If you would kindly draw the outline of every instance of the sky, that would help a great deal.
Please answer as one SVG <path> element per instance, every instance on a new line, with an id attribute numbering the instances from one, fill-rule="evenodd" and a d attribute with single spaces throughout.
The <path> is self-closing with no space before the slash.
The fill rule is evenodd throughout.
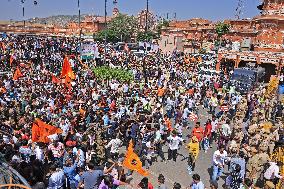
<path id="1" fill-rule="evenodd" d="M 176 12 L 177 20 L 184 20 L 198 17 L 216 21 L 225 19 L 234 18 L 237 6 L 239 0 L 149 0 L 149 10 L 159 17 L 165 17 L 168 12 L 171 19 Z M 77 0 L 37 0 L 38 4 L 36 6 L 33 4 L 34 0 L 25 0 L 25 18 L 44 17 L 55 15 L 71 15 L 78 14 Z M 22 20 L 22 7 L 21 0 L 0 0 L 0 20 Z M 146 8 L 146 0 L 117 0 L 120 12 L 135 15 L 141 10 Z M 104 0 L 80 0 L 81 14 L 89 14 L 104 15 Z M 241 0 L 244 2 L 242 10 L 241 18 L 252 18 L 260 13 L 255 6 L 259 5 L 261 0 Z M 107 9 L 108 15 L 111 15 L 113 7 L 113 0 L 107 0 Z"/>

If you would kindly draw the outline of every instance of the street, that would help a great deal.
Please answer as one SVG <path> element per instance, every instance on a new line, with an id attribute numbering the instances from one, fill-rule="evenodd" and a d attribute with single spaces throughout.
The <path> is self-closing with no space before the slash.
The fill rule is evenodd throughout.
<path id="1" fill-rule="evenodd" d="M 164 174 L 168 188 L 172 188 L 175 182 L 181 183 L 182 188 L 186 188 L 191 184 L 192 180 L 192 175 L 189 175 L 187 169 L 188 165 L 187 163 L 188 151 L 185 147 L 189 140 L 186 136 L 190 133 L 193 126 L 193 122 L 190 122 L 190 129 L 184 130 L 183 137 L 186 141 L 179 149 L 178 154 L 177 162 L 171 161 L 164 162 L 160 162 L 160 158 L 158 156 L 158 162 L 154 162 L 152 166 L 150 166 L 149 173 L 149 180 L 153 185 L 155 187 L 159 185 L 157 179 L 160 174 Z M 210 184 L 210 180 L 212 160 L 213 154 L 217 148 L 215 144 L 211 147 L 206 154 L 203 150 L 200 150 L 196 163 L 195 171 L 193 173 L 199 174 L 204 185 L 209 188 Z M 202 126 L 207 120 L 207 119 L 211 117 L 206 110 L 199 106 L 199 120 Z M 144 177 L 135 172 L 133 175 L 133 181 L 130 182 L 136 185 Z M 218 186 L 221 187 L 225 182 L 225 175 L 222 175 L 218 182 Z M 167 144 L 162 148 L 165 153 L 165 157 L 167 158 L 167 151 L 168 149 Z M 228 168 L 225 167 L 225 174 Z"/>

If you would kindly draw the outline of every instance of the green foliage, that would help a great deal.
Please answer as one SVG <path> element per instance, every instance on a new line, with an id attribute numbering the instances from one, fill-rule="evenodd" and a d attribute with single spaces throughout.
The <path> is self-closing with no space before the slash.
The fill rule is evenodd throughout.
<path id="1" fill-rule="evenodd" d="M 103 30 L 99 32 L 95 35 L 95 39 L 98 41 L 102 42 L 106 39 L 104 38 L 107 37 L 107 41 L 112 42 L 114 43 L 119 41 L 120 38 L 117 35 L 115 31 L 108 29 L 107 30 Z"/>
<path id="2" fill-rule="evenodd" d="M 230 28 L 230 25 L 227 24 L 223 22 L 219 22 L 216 26 L 216 32 L 219 38 L 228 33 Z"/>
<path id="3" fill-rule="evenodd" d="M 138 32 L 137 37 L 137 41 L 142 42 L 147 42 L 151 41 L 151 40 L 156 38 L 157 37 L 155 33 L 150 31 L 146 32 Z"/>
<path id="4" fill-rule="evenodd" d="M 132 81 L 133 79 L 133 75 L 130 71 L 123 69 L 115 68 L 111 68 L 107 66 L 103 66 L 101 67 L 97 67 L 93 68 L 93 71 L 96 77 L 100 80 L 108 80 L 115 79 L 121 82 Z"/>
<path id="5" fill-rule="evenodd" d="M 110 42 L 117 42 L 121 40 L 121 38 L 126 41 L 130 40 L 130 39 L 136 31 L 137 33 L 138 24 L 137 19 L 133 16 L 131 16 L 120 14 L 118 16 L 111 20 L 108 24 L 108 25 L 107 29 L 101 31 L 96 34 L 96 40 L 100 41 L 104 41 L 105 37 L 106 34 L 107 38 L 107 41 Z"/>
<path id="6" fill-rule="evenodd" d="M 125 14 L 119 14 L 118 16 L 113 19 L 112 20 L 109 24 L 108 27 L 108 29 L 115 31 L 117 36 L 120 38 L 122 35 L 123 39 L 129 40 L 135 32 L 137 32 L 138 27 L 138 23 L 137 19 L 133 16 L 123 15 Z"/>

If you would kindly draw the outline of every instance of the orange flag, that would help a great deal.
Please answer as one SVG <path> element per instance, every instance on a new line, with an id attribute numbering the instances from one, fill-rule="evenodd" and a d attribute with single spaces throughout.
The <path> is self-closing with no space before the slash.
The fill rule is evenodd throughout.
<path id="1" fill-rule="evenodd" d="M 74 74 L 70 63 L 67 56 L 64 58 L 64 60 L 61 73 L 61 77 L 67 77 L 67 76 L 71 79 L 75 79 L 75 74 Z"/>
<path id="2" fill-rule="evenodd" d="M 52 73 L 52 82 L 56 84 L 60 82 L 58 78 L 54 75 Z"/>
<path id="3" fill-rule="evenodd" d="M 33 124 L 32 131 L 32 138 L 33 142 L 41 142 L 46 143 L 50 142 L 48 136 L 54 134 L 61 134 L 62 132 L 62 130 L 58 128 L 51 125 L 47 124 L 41 120 L 37 118 Z"/>
<path id="4" fill-rule="evenodd" d="M 6 50 L 6 46 L 5 46 L 4 42 L 1 42 L 1 47 L 4 52 Z"/>
<path id="5" fill-rule="evenodd" d="M 21 69 L 17 68 L 13 76 L 13 80 L 18 80 L 18 78 L 23 77 L 23 75 L 20 70 Z"/>
<path id="6" fill-rule="evenodd" d="M 128 147 L 128 151 L 127 149 L 125 160 L 123 161 L 123 165 L 127 168 L 131 170 L 137 171 L 140 174 L 144 176 L 148 176 L 150 174 L 142 168 L 142 163 L 137 154 L 134 152 L 132 140 L 131 140 Z"/>
<path id="7" fill-rule="evenodd" d="M 11 67 L 14 60 L 14 56 L 12 55 L 11 54 L 10 58 L 9 62 L 10 60 L 10 65 Z"/>
<path id="8" fill-rule="evenodd" d="M 32 141 L 34 142 L 38 142 L 38 140 L 40 136 L 40 130 L 38 125 L 34 123 L 33 122 L 32 129 Z"/>

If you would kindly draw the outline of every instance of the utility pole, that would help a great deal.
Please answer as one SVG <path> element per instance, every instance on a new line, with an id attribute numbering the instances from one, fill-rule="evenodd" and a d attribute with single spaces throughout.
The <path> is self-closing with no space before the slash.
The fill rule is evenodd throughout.
<path id="1" fill-rule="evenodd" d="M 81 25 L 81 17 L 80 4 L 80 0 L 77 1 L 78 13 L 78 20 L 79 34 L 79 50 L 81 54 L 81 36 L 82 32 Z"/>
<path id="2" fill-rule="evenodd" d="M 148 19 L 149 5 L 149 0 L 146 0 L 146 17 L 145 30 L 145 34 L 148 30 Z"/>
<path id="3" fill-rule="evenodd" d="M 104 42 L 105 40 L 104 45 L 104 67 L 106 64 L 106 53 L 107 47 L 106 49 L 107 41 L 107 32 L 105 32 L 105 37 Z M 105 8 L 104 6 L 105 10 L 105 15 L 104 13 L 105 19 L 105 31 L 107 28 L 107 0 L 105 0 Z"/>
<path id="4" fill-rule="evenodd" d="M 23 22 L 24 32 L 26 36 L 26 30 L 25 17 L 25 0 L 21 0 L 22 6 L 22 12 Z"/>

